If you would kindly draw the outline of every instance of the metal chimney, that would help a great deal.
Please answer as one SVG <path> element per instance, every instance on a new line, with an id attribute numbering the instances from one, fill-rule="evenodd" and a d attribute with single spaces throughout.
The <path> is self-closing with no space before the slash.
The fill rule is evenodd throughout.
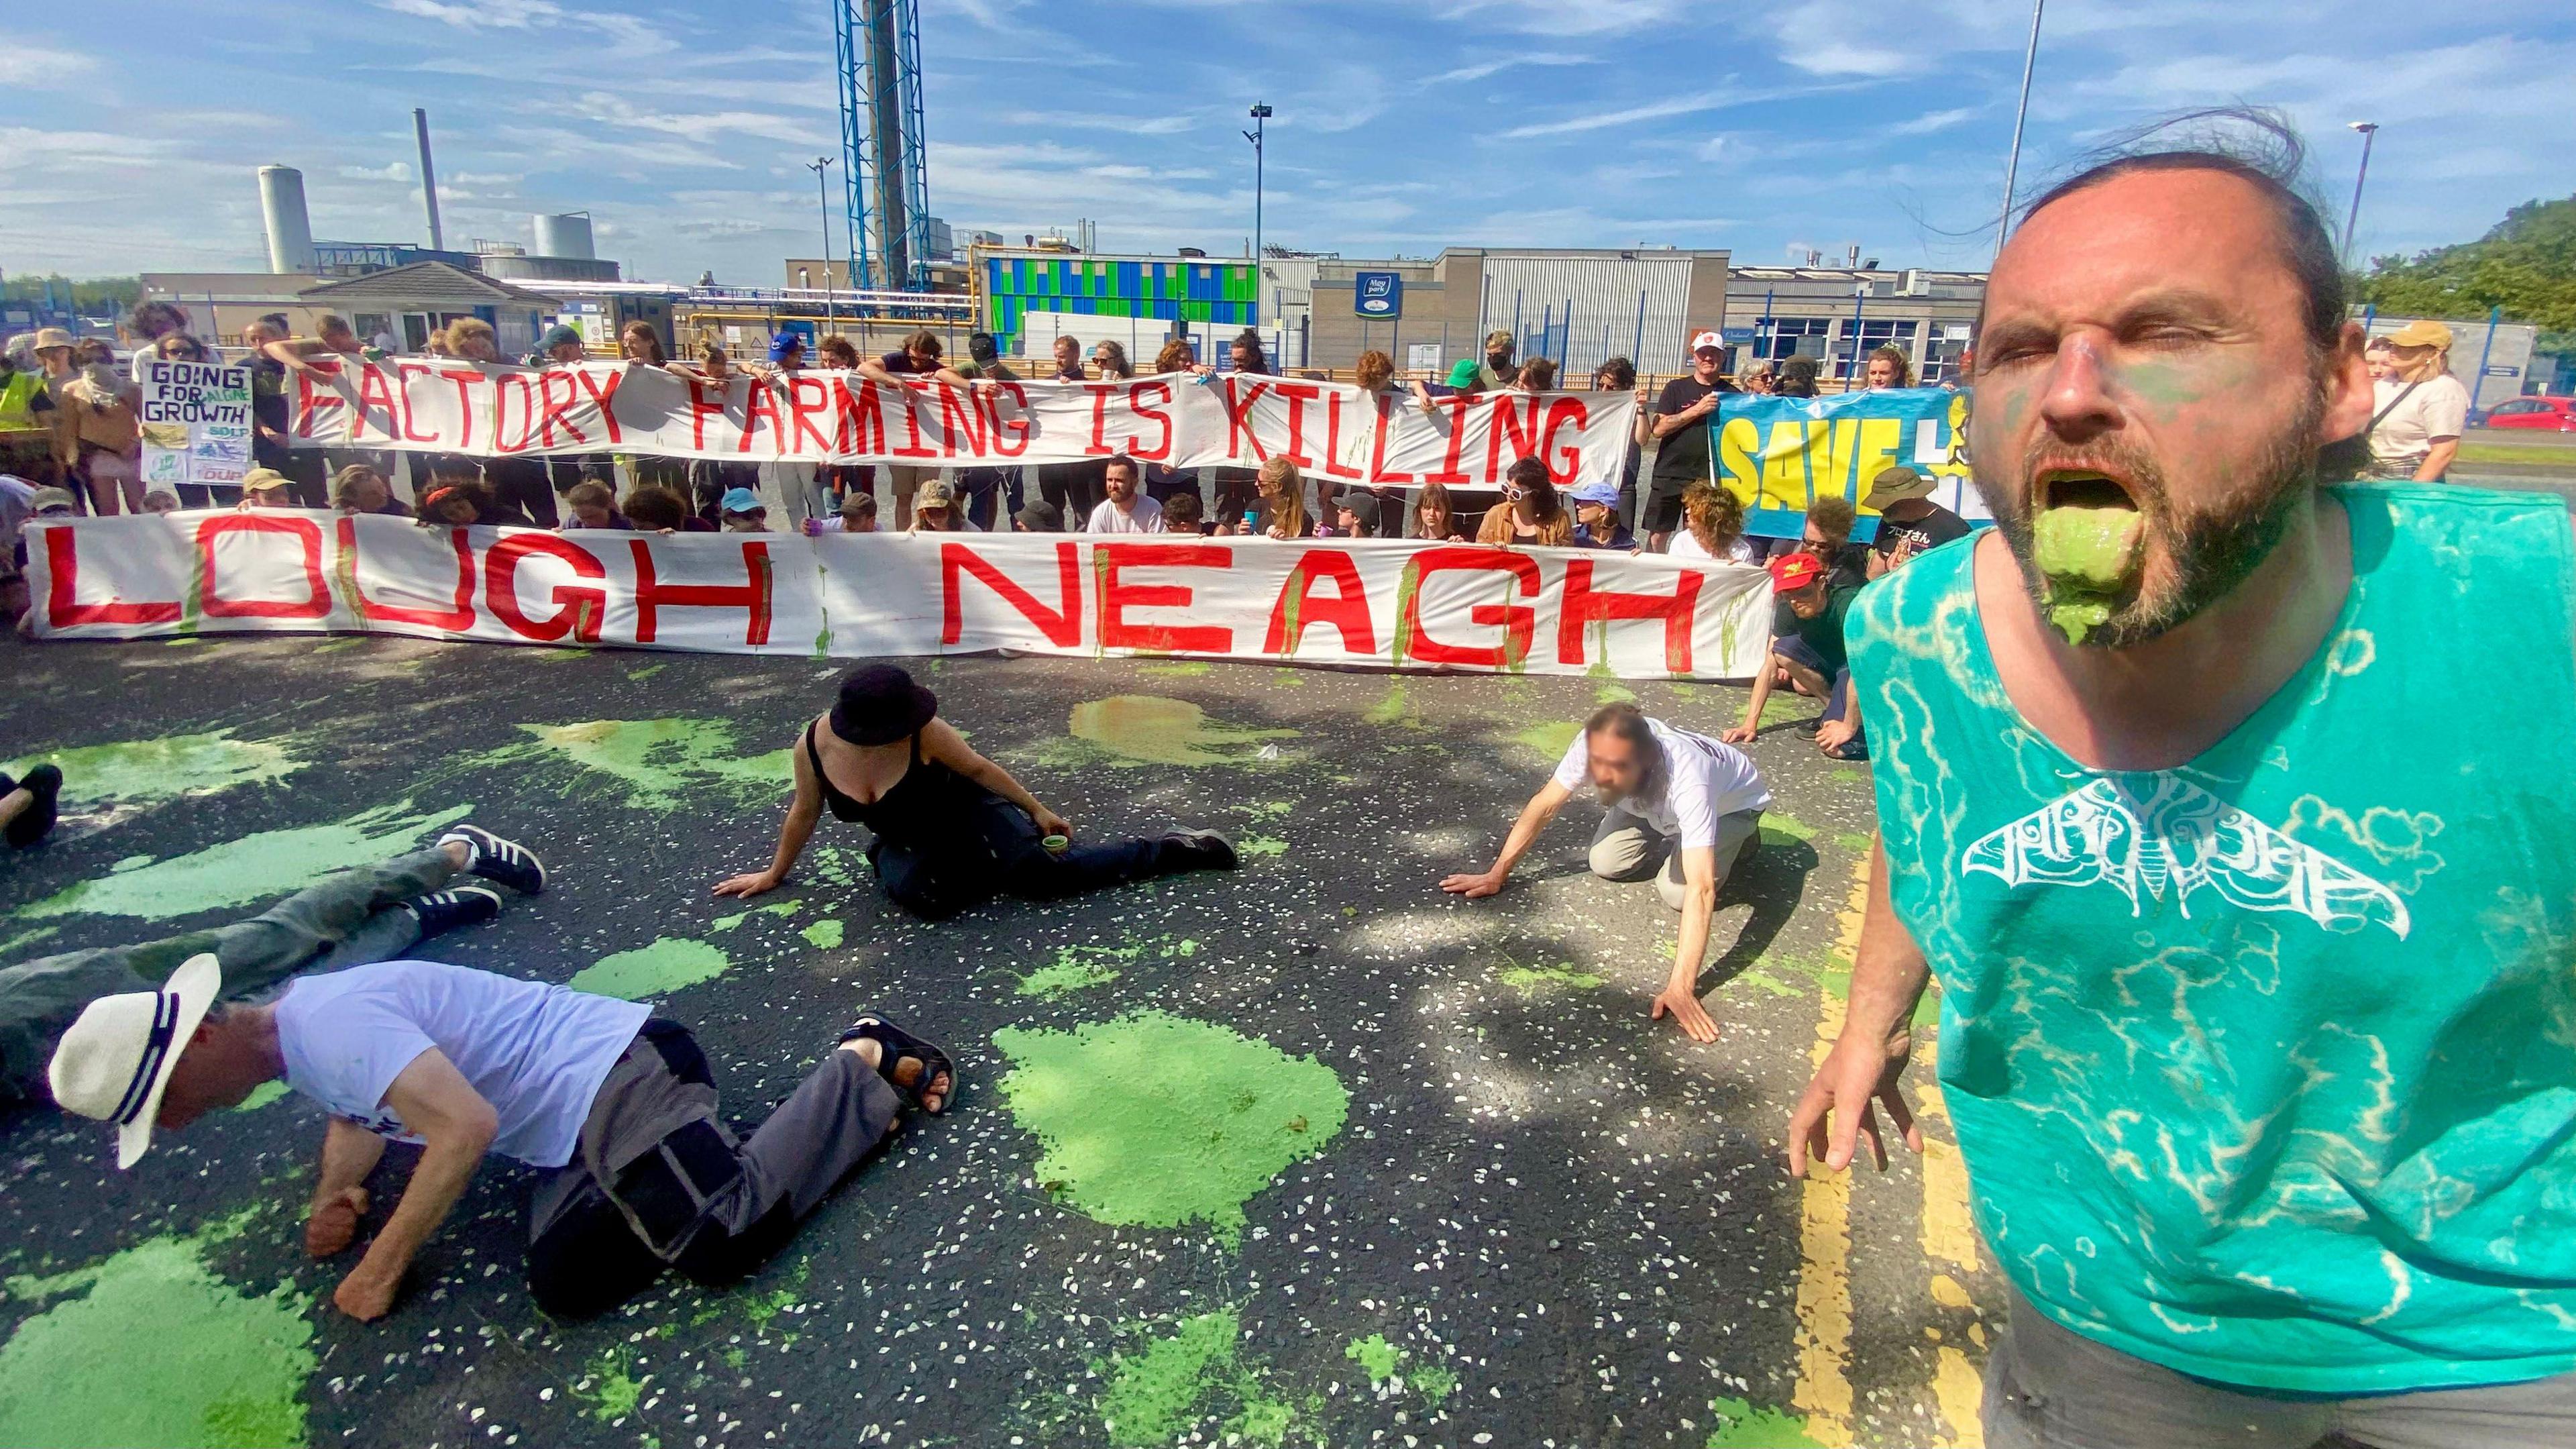
<path id="1" fill-rule="evenodd" d="M 429 249 L 435 251 L 444 250 L 429 132 L 425 109 L 416 107 L 413 111 L 419 159 L 419 167 L 428 232 Z"/>
<path id="2" fill-rule="evenodd" d="M 315 265 L 315 255 L 300 170 L 282 165 L 267 165 L 257 170 L 271 271 L 280 274 L 312 273 Z"/>

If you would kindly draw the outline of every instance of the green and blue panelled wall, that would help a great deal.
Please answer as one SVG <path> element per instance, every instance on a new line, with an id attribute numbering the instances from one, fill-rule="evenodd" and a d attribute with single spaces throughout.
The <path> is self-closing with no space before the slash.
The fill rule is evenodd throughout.
<path id="1" fill-rule="evenodd" d="M 986 258 L 987 326 L 1007 353 L 1014 351 L 1027 311 L 1245 325 L 1254 322 L 1258 284 L 1254 265 L 1201 261 L 1131 261 L 1078 257 L 1013 257 Z"/>

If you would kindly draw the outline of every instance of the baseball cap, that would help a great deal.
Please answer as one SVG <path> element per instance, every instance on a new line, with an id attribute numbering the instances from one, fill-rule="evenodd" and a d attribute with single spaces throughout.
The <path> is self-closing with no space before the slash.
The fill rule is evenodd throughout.
<path id="1" fill-rule="evenodd" d="M 2453 333 L 2446 325 L 2438 321 L 2421 319 L 2410 322 L 2387 336 L 2387 340 L 2395 347 L 2429 347 L 2447 349 L 2453 344 Z"/>
<path id="2" fill-rule="evenodd" d="M 570 325 L 558 323 L 548 328 L 539 339 L 539 351 L 549 351 L 559 345 L 586 345 L 580 333 Z"/>
<path id="3" fill-rule="evenodd" d="M 1891 503 L 1930 496 L 1933 489 L 1933 481 L 1909 465 L 1893 465 L 1875 474 L 1862 506 L 1875 510 L 1882 510 Z"/>
<path id="4" fill-rule="evenodd" d="M 1691 340 L 1690 349 L 1694 354 L 1702 350 L 1722 350 L 1725 344 L 1721 333 L 1713 330 L 1703 330 L 1694 334 Z"/>
<path id="5" fill-rule="evenodd" d="M 970 359 L 979 363 L 989 362 L 998 358 L 998 346 L 992 333 L 979 331 L 971 334 L 968 339 L 968 351 Z"/>
<path id="6" fill-rule="evenodd" d="M 736 487 L 727 491 L 720 500 L 720 508 L 723 513 L 742 514 L 766 511 L 756 492 L 748 488 Z"/>
<path id="7" fill-rule="evenodd" d="M 781 332 L 772 336 L 769 346 L 769 358 L 774 362 L 782 360 L 791 353 L 803 351 L 804 343 L 800 334 L 792 332 Z"/>
<path id="8" fill-rule="evenodd" d="M 276 470 L 265 467 L 253 467 L 246 472 L 241 480 L 240 485 L 244 492 L 281 490 L 290 487 L 290 480 Z"/>
<path id="9" fill-rule="evenodd" d="M 1768 567 L 1773 577 L 1775 594 L 1784 594 L 1801 590 L 1817 580 L 1824 573 L 1824 563 L 1813 554 L 1797 552 L 1770 559 Z"/>
<path id="10" fill-rule="evenodd" d="M 1027 531 L 1035 533 L 1053 533 L 1063 531 L 1063 518 L 1061 509 L 1057 505 L 1041 500 L 1026 503 L 1015 516 L 1018 523 Z"/>
<path id="11" fill-rule="evenodd" d="M 935 507 L 953 507 L 955 503 L 955 490 L 953 485 L 944 478 L 934 476 L 923 481 L 917 488 L 914 503 L 915 509 Z"/>
<path id="12" fill-rule="evenodd" d="M 74 496 L 69 490 L 59 487 L 43 487 L 32 490 L 28 499 L 28 507 L 31 513 L 40 515 L 53 508 L 76 511 L 77 503 Z"/>
<path id="13" fill-rule="evenodd" d="M 1618 502 L 1619 488 L 1617 484 L 1604 481 L 1596 481 L 1571 490 L 1568 496 L 1575 503 L 1592 503 L 1615 508 Z"/>
<path id="14" fill-rule="evenodd" d="M 1361 527 L 1373 532 L 1380 525 L 1380 500 L 1373 494 L 1355 489 L 1346 489 L 1336 496 L 1336 509 L 1349 511 Z"/>

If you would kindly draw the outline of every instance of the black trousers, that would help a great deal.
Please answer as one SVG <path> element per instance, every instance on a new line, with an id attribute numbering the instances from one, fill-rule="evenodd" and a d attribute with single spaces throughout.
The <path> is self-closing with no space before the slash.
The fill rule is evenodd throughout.
<path id="1" fill-rule="evenodd" d="M 507 508 L 516 508 L 538 526 L 554 528 L 560 520 L 556 491 L 551 480 L 547 459 L 522 457 L 490 460 L 484 464 L 485 479 L 500 504 Z"/>
<path id="2" fill-rule="evenodd" d="M 1105 498 L 1106 463 L 1083 462 L 1045 465 L 1037 470 L 1041 497 L 1063 510 L 1068 531 L 1084 526 L 1091 513 Z"/>
<path id="3" fill-rule="evenodd" d="M 883 888 L 896 903 L 927 920 L 947 919 L 1004 893 L 1033 901 L 1059 899 L 1109 886 L 1173 872 L 1162 840 L 1139 838 L 1077 846 L 1060 853 L 1045 850 L 1035 824 L 1017 807 L 994 795 L 975 808 L 965 828 L 939 844 L 894 843 L 881 838 L 869 847 L 868 856 Z"/>

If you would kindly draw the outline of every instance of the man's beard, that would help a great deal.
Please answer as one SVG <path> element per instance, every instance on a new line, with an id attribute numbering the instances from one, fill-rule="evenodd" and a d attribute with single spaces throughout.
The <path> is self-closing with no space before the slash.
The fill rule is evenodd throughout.
<path id="1" fill-rule="evenodd" d="M 2128 478 L 2139 510 L 2145 555 L 2170 559 L 2173 579 L 2158 592 L 2142 589 L 2086 634 L 2080 647 L 2127 648 L 2152 640 L 2192 619 L 2247 579 L 2275 549 L 2316 479 L 2325 400 L 2322 386 L 2311 391 L 2298 416 L 2270 440 L 2251 466 L 2251 485 L 2212 511 L 2180 514 L 2153 459 L 2118 442 L 2097 442 L 2070 458 L 2065 448 L 2036 447 L 2023 470 L 2025 493 L 2008 499 L 1979 486 L 2018 564 L 2028 591 L 2044 613 L 2052 602 L 2048 582 L 2036 567 L 2032 501 L 2027 487 L 2044 455 L 2051 468 L 2096 467 Z"/>

